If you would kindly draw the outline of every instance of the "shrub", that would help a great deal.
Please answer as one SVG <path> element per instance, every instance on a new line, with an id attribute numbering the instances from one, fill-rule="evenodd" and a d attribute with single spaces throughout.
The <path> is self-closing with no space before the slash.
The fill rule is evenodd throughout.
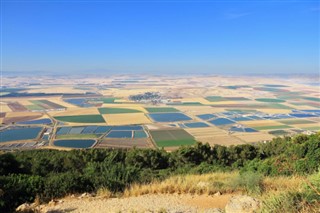
<path id="1" fill-rule="evenodd" d="M 246 172 L 242 173 L 235 178 L 232 184 L 235 190 L 239 188 L 240 188 L 244 189 L 247 193 L 254 194 L 260 194 L 263 190 L 262 183 L 263 177 L 261 174 L 252 172 Z"/>

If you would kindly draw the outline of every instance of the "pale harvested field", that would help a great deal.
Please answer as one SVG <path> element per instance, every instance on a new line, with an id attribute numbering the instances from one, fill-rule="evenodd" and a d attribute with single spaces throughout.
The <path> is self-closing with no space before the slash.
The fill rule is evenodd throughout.
<path id="1" fill-rule="evenodd" d="M 314 127 L 319 126 L 320 128 L 320 122 L 318 123 L 304 124 L 295 124 L 291 125 L 291 126 L 299 128 Z"/>
<path id="2" fill-rule="evenodd" d="M 147 124 L 145 125 L 147 129 L 152 130 L 165 129 L 169 129 L 176 128 L 178 127 L 173 127 L 165 124 L 153 123 L 149 124 Z"/>
<path id="3" fill-rule="evenodd" d="M 113 102 L 118 103 L 128 102 L 135 103 L 133 100 L 125 99 L 117 99 Z"/>
<path id="4" fill-rule="evenodd" d="M 228 104 L 240 104 L 240 102 L 232 101 L 221 101 L 217 102 L 210 102 L 210 104 L 216 106 Z"/>
<path id="5" fill-rule="evenodd" d="M 116 108 L 131 109 L 138 110 L 144 113 L 147 113 L 148 112 L 145 108 L 140 105 L 134 104 L 103 104 L 102 107 L 111 108 Z M 128 114 L 130 113 L 125 113 Z"/>
<path id="6" fill-rule="evenodd" d="M 217 144 L 220 145 L 228 146 L 233 145 L 244 144 L 244 142 L 239 139 L 235 137 L 233 137 L 229 135 L 216 135 L 212 136 L 196 138 L 196 140 L 201 142 L 204 143 L 208 143 L 212 146 Z"/>
<path id="7" fill-rule="evenodd" d="M 274 136 L 270 134 L 262 132 L 259 132 L 255 133 L 234 133 L 233 135 L 240 139 L 249 143 L 262 141 L 269 140 L 270 140 L 275 137 Z"/>
<path id="8" fill-rule="evenodd" d="M 270 114 L 286 114 L 291 113 L 291 110 L 285 109 L 257 109 L 258 111 Z"/>
<path id="9" fill-rule="evenodd" d="M 188 114 L 188 115 L 197 116 L 195 115 L 206 114 L 224 112 L 224 109 L 220 108 L 214 108 L 210 106 L 173 106 L 175 105 L 171 106 L 179 110 Z"/>
<path id="10" fill-rule="evenodd" d="M 125 125 L 136 124 L 140 124 L 151 123 L 151 121 L 146 117 L 144 113 L 125 113 L 123 114 L 104 114 L 103 117 L 107 123 L 107 124 L 112 125 Z"/>
<path id="11" fill-rule="evenodd" d="M 320 122 L 320 117 L 314 117 L 310 118 L 306 118 L 309 120 L 313 121 Z"/>
<path id="12" fill-rule="evenodd" d="M 187 98 L 179 99 L 175 99 L 175 101 L 188 102 L 198 102 L 202 104 L 210 104 L 213 102 L 210 102 L 204 98 L 200 98 L 202 97 L 198 98 Z"/>
<path id="13" fill-rule="evenodd" d="M 104 95 L 111 95 L 115 97 L 125 98 L 131 95 L 143 94 L 144 93 L 148 91 L 151 92 L 158 92 L 158 89 L 154 88 L 150 88 L 136 89 L 127 89 L 123 88 L 119 89 L 113 88 L 112 89 L 99 91 Z"/>
<path id="14" fill-rule="evenodd" d="M 227 132 L 216 127 L 208 127 L 206 128 L 189 128 L 185 129 L 187 132 L 194 136 L 196 140 L 204 143 L 208 143 L 212 145 L 216 144 L 229 146 L 230 145 L 243 144 L 244 142 L 228 134 Z"/>
<path id="15" fill-rule="evenodd" d="M 7 112 L 6 115 L 6 117 L 10 118 L 11 117 L 15 117 L 30 116 L 41 116 L 44 114 L 40 112 Z"/>
<path id="16" fill-rule="evenodd" d="M 283 125 L 283 124 L 273 120 L 258 120 L 254 121 L 242 121 L 238 123 L 240 123 L 247 126 L 251 127 L 255 127 L 270 126 L 276 126 Z"/>
<path id="17" fill-rule="evenodd" d="M 199 138 L 204 137 L 212 136 L 217 135 L 226 135 L 227 133 L 223 130 L 220 129 L 216 127 L 207 127 L 203 128 L 186 128 L 185 130 L 189 133 L 195 137 Z"/>
<path id="18" fill-rule="evenodd" d="M 12 110 L 10 108 L 10 106 L 9 108 L 7 104 L 0 104 L 0 112 L 11 112 Z"/>
<path id="19" fill-rule="evenodd" d="M 64 116 L 81 115 L 85 115 L 100 114 L 97 108 L 68 108 L 67 110 L 63 111 L 53 111 L 47 112 L 52 116 Z"/>
<path id="20" fill-rule="evenodd" d="M 59 86 L 61 87 L 54 87 L 40 88 L 27 90 L 27 92 L 32 93 L 52 93 L 56 91 L 58 91 L 60 93 L 83 93 L 83 95 L 86 91 L 87 90 L 74 89 L 72 85 L 72 87 L 65 86 L 65 87 L 63 86 Z"/>
<path id="21" fill-rule="evenodd" d="M 33 103 L 28 100 L 18 100 L 18 102 L 22 105 L 26 106 L 29 105 L 33 105 Z"/>

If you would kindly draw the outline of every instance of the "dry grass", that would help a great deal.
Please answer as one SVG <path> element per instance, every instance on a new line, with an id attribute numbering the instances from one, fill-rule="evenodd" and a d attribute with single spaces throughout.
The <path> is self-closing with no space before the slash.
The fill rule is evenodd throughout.
<path id="1" fill-rule="evenodd" d="M 187 193 L 196 194 L 213 194 L 219 191 L 223 193 L 230 193 L 234 191 L 234 190 L 229 184 L 233 178 L 239 174 L 234 172 L 232 173 L 217 173 L 201 175 L 188 175 L 174 176 L 167 179 L 163 181 L 156 181 L 146 185 L 142 184 L 134 184 L 124 192 L 124 197 L 133 196 L 137 196 L 147 194 L 164 194 L 168 193 L 171 194 L 175 193 L 182 194 L 189 194 Z"/>
<path id="2" fill-rule="evenodd" d="M 98 197 L 107 199 L 113 197 L 113 193 L 109 190 L 106 188 L 100 188 L 99 190 L 98 188 L 97 195 L 96 193 L 97 197 Z"/>
<path id="3" fill-rule="evenodd" d="M 171 177 L 163 181 L 155 181 L 149 184 L 134 184 L 129 188 L 125 190 L 124 195 L 125 197 L 134 196 L 138 196 L 146 194 L 199 194 L 211 195 L 221 191 L 222 194 L 229 193 L 248 193 L 249 190 L 247 186 L 239 184 L 239 180 L 243 180 L 247 176 L 242 176 L 237 172 L 229 172 L 227 173 L 220 172 L 201 175 L 180 175 Z M 261 195 L 266 195 L 270 193 L 275 193 L 294 190 L 299 191 L 303 190 L 304 177 L 292 176 L 290 177 L 261 177 L 261 183 L 256 182 L 257 186 L 252 187 L 261 187 Z M 252 174 L 248 174 L 247 177 L 252 178 Z M 250 179 L 249 182 L 255 182 Z"/>

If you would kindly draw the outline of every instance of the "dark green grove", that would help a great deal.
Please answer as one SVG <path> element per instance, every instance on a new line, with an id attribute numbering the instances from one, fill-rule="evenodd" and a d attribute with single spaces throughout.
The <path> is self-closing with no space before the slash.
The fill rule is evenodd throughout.
<path id="1" fill-rule="evenodd" d="M 193 146 L 182 147 L 170 153 L 160 149 L 88 149 L 67 151 L 47 150 L 35 150 L 4 153 L 0 155 L 0 212 L 6 212 L 11 211 L 20 204 L 26 202 L 32 202 L 37 196 L 44 201 L 74 193 L 93 192 L 100 188 L 105 187 L 114 192 L 121 192 L 132 183 L 147 183 L 153 180 L 161 180 L 169 176 L 179 174 L 199 174 L 220 171 L 256 172 L 266 176 L 289 175 L 297 174 L 304 175 L 313 173 L 319 169 L 320 155 L 320 133 L 310 135 L 300 135 L 293 137 L 274 138 L 271 142 L 252 145 L 247 144 L 227 147 L 218 145 L 212 147 L 207 144 L 198 143 Z"/>

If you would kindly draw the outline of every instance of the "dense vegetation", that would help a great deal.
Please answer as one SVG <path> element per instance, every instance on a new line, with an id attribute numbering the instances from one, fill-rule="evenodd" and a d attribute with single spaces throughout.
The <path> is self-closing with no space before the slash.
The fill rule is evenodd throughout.
<path id="1" fill-rule="evenodd" d="M 8 212 L 21 203 L 28 201 L 32 202 L 36 196 L 43 201 L 73 193 L 96 191 L 101 188 L 106 188 L 114 193 L 121 192 L 133 183 L 148 183 L 154 180 L 161 180 L 170 176 L 180 174 L 200 174 L 220 171 L 240 171 L 240 173 L 252 172 L 267 176 L 290 175 L 303 175 L 315 173 L 319 169 L 320 155 L 320 133 L 309 136 L 301 135 L 293 137 L 277 138 L 269 143 L 263 143 L 255 145 L 242 145 L 226 147 L 217 145 L 213 147 L 199 143 L 194 146 L 182 147 L 176 151 L 169 153 L 163 150 L 139 149 L 124 150 L 116 149 L 99 149 L 64 151 L 48 150 L 37 150 L 6 153 L 0 155 L 0 212 Z"/>

